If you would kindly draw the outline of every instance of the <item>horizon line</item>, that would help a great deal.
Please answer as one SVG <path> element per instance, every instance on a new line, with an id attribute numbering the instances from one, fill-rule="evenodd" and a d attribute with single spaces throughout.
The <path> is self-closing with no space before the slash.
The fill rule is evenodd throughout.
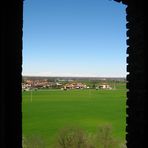
<path id="1" fill-rule="evenodd" d="M 84 77 L 89 78 L 93 78 L 91 77 L 96 78 L 126 78 L 126 76 L 47 76 L 37 75 L 39 76 L 35 75 L 22 75 L 22 77 L 79 77 L 84 78 L 82 77 L 86 78 Z"/>

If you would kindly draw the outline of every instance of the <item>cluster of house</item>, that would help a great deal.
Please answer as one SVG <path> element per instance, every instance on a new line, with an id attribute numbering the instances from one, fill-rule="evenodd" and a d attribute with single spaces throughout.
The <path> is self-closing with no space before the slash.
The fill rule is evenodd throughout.
<path id="1" fill-rule="evenodd" d="M 72 83 L 68 83 L 64 85 L 62 89 L 66 90 L 69 89 L 83 89 L 88 88 L 90 87 L 85 84 L 78 82 L 79 83 L 75 82 L 74 82 Z"/>
<path id="2" fill-rule="evenodd" d="M 45 79 L 46 80 L 25 80 L 22 84 L 22 90 L 25 91 L 32 89 L 48 88 L 60 88 L 62 90 L 77 89 L 89 89 L 90 87 L 83 83 L 79 82 L 69 82 L 65 84 L 63 84 L 56 82 L 49 82 L 49 81 Z M 96 90 L 99 89 L 112 89 L 109 84 L 105 83 L 103 83 L 101 84 L 97 86 L 96 85 Z"/>
<path id="3" fill-rule="evenodd" d="M 46 80 L 25 80 L 22 84 L 22 90 L 25 90 L 23 91 L 27 90 L 26 91 L 32 89 L 46 88 L 50 88 L 58 86 L 62 86 L 62 84 L 54 82 L 49 82 L 49 81 L 45 79 Z"/>
<path id="4" fill-rule="evenodd" d="M 107 89 L 111 90 L 112 88 L 109 84 L 105 83 L 103 83 L 99 85 L 96 87 L 96 91 L 98 89 Z"/>

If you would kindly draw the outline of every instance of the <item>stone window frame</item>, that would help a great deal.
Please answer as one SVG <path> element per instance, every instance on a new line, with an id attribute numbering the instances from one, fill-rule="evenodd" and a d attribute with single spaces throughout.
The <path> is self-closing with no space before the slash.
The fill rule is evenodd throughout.
<path id="1" fill-rule="evenodd" d="M 0 136 L 0 146 L 3 148 L 7 148 L 11 147 L 20 148 L 22 147 L 22 93 L 21 89 L 22 75 L 22 61 L 23 23 L 23 0 L 15 0 L 11 1 L 3 1 L 0 6 L 0 24 L 1 28 L 0 45 L 0 83 L 1 87 L 0 92 Z M 144 135 L 146 124 L 146 120 L 145 113 L 146 115 L 147 95 L 147 91 L 146 82 L 147 78 L 146 67 L 146 50 L 144 46 L 145 42 L 144 33 L 144 9 L 142 1 L 128 0 L 113 0 L 127 5 L 126 11 L 127 15 L 126 17 L 127 21 L 126 27 L 127 27 L 127 66 L 127 72 L 130 72 L 127 76 L 127 106 L 126 110 L 127 116 L 126 121 L 127 125 L 126 127 L 127 135 L 126 133 L 127 147 L 130 148 L 143 148 L 145 143 L 144 139 Z"/>

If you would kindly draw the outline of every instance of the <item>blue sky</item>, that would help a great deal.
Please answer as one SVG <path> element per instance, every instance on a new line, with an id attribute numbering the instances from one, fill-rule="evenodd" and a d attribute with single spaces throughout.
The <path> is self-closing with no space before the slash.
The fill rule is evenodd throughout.
<path id="1" fill-rule="evenodd" d="M 23 75 L 46 76 L 87 76 L 110 77 L 126 77 L 126 27 L 125 10 L 126 6 L 115 2 L 111 0 L 25 0 L 24 3 L 23 45 Z"/>

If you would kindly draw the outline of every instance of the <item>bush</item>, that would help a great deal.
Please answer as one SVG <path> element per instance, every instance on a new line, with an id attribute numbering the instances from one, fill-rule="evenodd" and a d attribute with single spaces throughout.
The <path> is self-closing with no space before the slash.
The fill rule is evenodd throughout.
<path id="1" fill-rule="evenodd" d="M 53 147 L 56 148 L 54 147 L 59 148 L 126 148 L 125 144 L 121 144 L 120 141 L 119 141 L 113 137 L 112 133 L 112 129 L 111 126 L 107 125 L 101 127 L 99 127 L 96 133 L 97 134 L 86 134 L 83 130 L 79 128 L 75 128 L 71 127 L 69 128 L 65 128 L 61 130 L 56 141 L 56 146 Z"/>
<path id="2" fill-rule="evenodd" d="M 58 137 L 56 142 L 56 146 L 54 147 L 59 148 L 94 148 L 90 145 L 88 144 L 90 143 L 88 143 L 86 135 L 82 129 L 78 128 L 68 127 L 70 128 L 65 128 L 61 130 Z"/>
<path id="3" fill-rule="evenodd" d="M 119 141 L 118 141 L 114 138 L 112 134 L 112 130 L 111 126 L 107 125 L 105 126 L 99 127 L 97 132 L 96 139 L 96 143 L 97 141 L 96 145 L 97 147 L 102 148 L 119 148 L 119 143 L 120 145 Z"/>
<path id="4" fill-rule="evenodd" d="M 45 145 L 44 141 L 41 137 L 33 135 L 34 136 L 27 137 L 27 138 L 23 136 L 23 141 L 22 142 L 23 148 L 47 148 Z"/>
<path id="5" fill-rule="evenodd" d="M 99 126 L 98 128 L 96 132 L 97 133 L 92 134 L 84 132 L 85 131 L 80 128 L 74 127 L 67 127 L 62 129 L 55 140 L 55 144 L 54 144 L 53 148 L 127 148 L 125 144 L 122 143 L 118 140 L 113 137 L 112 131 L 112 127 L 109 125 Z M 46 147 L 44 141 L 41 137 L 37 136 L 33 136 L 29 137 L 23 137 L 23 142 L 22 140 L 23 148 L 48 148 L 50 147 Z"/>

